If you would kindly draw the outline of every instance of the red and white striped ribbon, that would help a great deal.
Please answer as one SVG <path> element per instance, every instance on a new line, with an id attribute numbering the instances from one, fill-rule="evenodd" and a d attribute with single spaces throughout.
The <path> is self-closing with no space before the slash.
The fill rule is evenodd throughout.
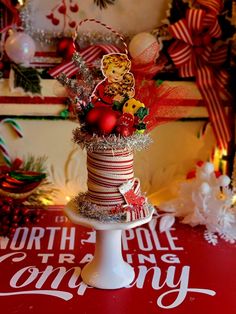
<path id="1" fill-rule="evenodd" d="M 206 13 L 202 10 L 196 9 L 191 9 L 187 11 L 186 18 L 181 20 L 170 26 L 170 31 L 177 40 L 169 47 L 169 53 L 173 61 L 178 68 L 180 76 L 185 77 L 190 77 L 195 76 L 197 85 L 206 104 L 208 110 L 209 116 L 218 145 L 222 148 L 226 148 L 231 138 L 231 133 L 226 113 L 224 107 L 222 106 L 220 93 L 223 89 L 224 84 L 226 81 L 226 75 L 224 71 L 218 71 L 216 79 L 214 75 L 214 65 L 219 66 L 226 60 L 226 50 L 224 46 L 214 50 L 214 47 L 211 42 L 211 38 L 217 38 L 221 35 L 221 31 L 215 15 Z M 209 32 L 205 33 L 201 33 L 202 27 L 203 25 L 204 29 L 207 24 Z"/>
<path id="2" fill-rule="evenodd" d="M 126 221 L 128 222 L 140 219 L 142 219 L 148 216 L 149 214 L 149 210 L 147 204 L 143 205 L 145 206 L 138 207 L 134 207 L 134 209 L 126 212 Z"/>
<path id="3" fill-rule="evenodd" d="M 119 38 L 123 45 L 125 50 L 125 53 L 128 54 L 128 50 L 127 45 L 123 37 L 120 33 L 115 30 L 110 26 L 98 20 L 92 18 L 88 18 L 81 21 L 78 25 L 75 31 L 76 32 L 75 35 L 77 35 L 79 29 L 82 25 L 83 24 L 89 22 L 95 23 L 100 25 L 107 29 L 117 36 Z"/>
<path id="4" fill-rule="evenodd" d="M 222 1 L 220 0 L 196 0 L 196 3 L 202 7 L 215 14 L 218 14 L 222 8 L 223 6 Z"/>
<path id="5" fill-rule="evenodd" d="M 125 203 L 123 196 L 119 191 L 119 187 L 124 183 L 134 178 L 133 163 L 133 155 L 132 151 L 128 150 L 119 150 L 115 151 L 111 150 L 102 151 L 88 152 L 87 157 L 88 181 L 88 195 L 91 202 L 96 204 L 99 206 L 114 206 Z"/>
<path id="6" fill-rule="evenodd" d="M 88 67 L 93 67 L 96 60 L 104 54 L 111 53 L 118 53 L 120 52 L 118 48 L 114 45 L 110 44 L 96 44 L 98 45 L 93 45 L 86 48 L 79 53 Z M 70 61 L 66 61 L 48 71 L 48 72 L 52 77 L 56 78 L 60 73 L 64 73 L 69 78 L 76 74 L 78 71 L 78 65 L 76 65 L 72 60 Z"/>
<path id="7" fill-rule="evenodd" d="M 94 66 L 94 61 L 96 60 L 104 54 L 117 53 L 121 52 L 120 51 L 115 45 L 109 44 L 97 44 L 88 47 L 81 51 L 80 55 L 83 59 L 89 68 Z M 69 78 L 77 73 L 78 69 L 78 66 L 72 61 L 67 61 L 52 69 L 48 72 L 52 77 L 56 77 L 62 72 Z M 127 45 L 122 35 L 115 30 L 111 27 L 106 24 L 99 21 L 95 19 L 83 19 L 78 25 L 75 31 L 74 39 L 75 38 L 76 39 L 78 32 L 79 29 L 84 23 L 91 22 L 98 24 L 104 27 L 116 35 L 120 40 L 124 47 L 125 53 L 128 54 L 128 50 Z"/>

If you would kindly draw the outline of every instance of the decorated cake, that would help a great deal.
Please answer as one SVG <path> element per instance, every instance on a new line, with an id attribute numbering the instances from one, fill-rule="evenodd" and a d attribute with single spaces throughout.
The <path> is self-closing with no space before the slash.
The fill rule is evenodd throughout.
<path id="1" fill-rule="evenodd" d="M 144 218 L 149 215 L 149 209 L 151 206 L 148 202 L 146 196 L 141 192 L 139 179 L 134 176 L 133 164 L 134 160 L 133 155 L 133 150 L 141 150 L 150 144 L 151 140 L 147 134 L 145 134 L 148 114 L 148 110 L 142 102 L 135 98 L 135 80 L 133 74 L 130 72 L 131 64 L 127 54 L 114 52 L 109 54 L 104 55 L 101 61 L 101 68 L 104 79 L 97 84 L 91 94 L 86 89 L 86 84 L 83 89 L 78 85 L 74 85 L 73 90 L 76 98 L 79 90 L 89 100 L 81 103 L 72 100 L 73 105 L 75 102 L 75 114 L 79 117 L 80 126 L 73 131 L 73 141 L 87 150 L 87 162 L 88 178 L 87 182 L 88 190 L 86 193 L 80 193 L 75 199 L 79 213 L 88 217 L 104 221 L 131 221 Z M 66 86 L 71 87 L 71 81 L 63 74 L 58 79 Z M 83 61 L 78 54 L 74 54 L 74 58 L 76 62 L 82 64 Z M 85 82 L 89 87 L 92 79 L 87 76 Z"/>
<path id="2" fill-rule="evenodd" d="M 172 191 L 172 186 L 181 179 L 185 178 L 186 173 L 200 160 L 213 160 L 216 169 L 221 168 L 226 172 L 227 164 L 233 166 L 234 144 L 234 124 L 230 101 L 226 95 L 227 83 L 227 69 L 230 64 L 235 64 L 235 35 L 235 6 L 228 1 L 160 1 L 150 0 L 148 6 L 142 0 L 134 5 L 124 0 L 114 1 L 67 1 L 54 0 L 49 3 L 43 0 L 12 2 L 8 1 L 0 3 L 0 33 L 2 50 L 0 55 L 0 83 L 1 141 L 2 139 L 0 163 L 10 156 L 12 164 L 18 156 L 24 160 L 27 155 L 47 155 L 46 163 L 50 178 L 58 191 L 53 204 L 65 204 L 73 195 L 87 191 L 86 152 L 94 153 L 98 148 L 114 154 L 117 149 L 136 151 L 148 146 L 150 140 L 147 132 L 152 131 L 151 135 L 155 143 L 150 148 L 135 155 L 134 169 L 143 189 L 155 205 L 164 194 L 162 190 Z M 124 69 L 122 84 L 115 82 L 106 85 L 106 70 L 100 66 L 102 56 L 107 54 L 106 64 L 111 53 L 127 56 L 127 50 L 132 64 Z M 22 128 L 22 136 L 14 135 L 5 122 L 9 117 Z M 87 195 L 93 205 L 100 206 L 91 194 L 97 189 L 101 192 L 101 188 L 90 184 L 91 176 L 89 172 Z M 69 102 L 63 86 L 53 79 L 59 75 L 59 79 L 69 90 Z M 124 49 L 121 39 L 113 29 L 118 30 L 125 39 L 128 49 Z M 68 140 L 78 121 L 81 126 L 74 131 L 74 141 L 77 145 Z M 109 29 L 94 21 L 99 20 L 110 25 Z M 170 92 L 161 97 L 165 85 Z M 134 180 L 134 187 L 138 185 L 134 175 L 126 180 Z M 89 21 L 80 27 L 83 19 Z M 122 195 L 123 207 L 127 203 Z"/>

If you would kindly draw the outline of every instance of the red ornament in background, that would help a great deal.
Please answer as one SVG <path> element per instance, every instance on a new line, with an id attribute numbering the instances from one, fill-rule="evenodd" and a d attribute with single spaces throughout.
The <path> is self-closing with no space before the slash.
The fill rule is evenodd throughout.
<path id="1" fill-rule="evenodd" d="M 75 52 L 76 52 L 77 48 L 73 39 L 68 37 L 66 37 L 61 39 L 60 39 L 57 45 L 57 51 L 59 55 L 60 56 L 66 60 L 70 60 Z"/>

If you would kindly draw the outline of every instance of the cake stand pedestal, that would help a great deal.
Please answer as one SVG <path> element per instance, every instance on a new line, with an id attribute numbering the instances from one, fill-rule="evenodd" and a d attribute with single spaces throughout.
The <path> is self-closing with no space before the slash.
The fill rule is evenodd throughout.
<path id="1" fill-rule="evenodd" d="M 87 284 L 94 287 L 104 289 L 116 289 L 124 287 L 130 284 L 133 280 L 135 275 L 133 267 L 123 260 L 121 242 L 122 230 L 133 228 L 149 222 L 151 220 L 154 209 L 151 209 L 149 215 L 142 219 L 129 222 L 102 222 L 84 217 L 79 214 L 75 203 L 72 201 L 65 206 L 65 212 L 68 217 L 73 223 L 85 226 L 96 230 L 96 237 L 95 252 L 93 260 L 84 267 L 81 274 L 83 281 Z"/>

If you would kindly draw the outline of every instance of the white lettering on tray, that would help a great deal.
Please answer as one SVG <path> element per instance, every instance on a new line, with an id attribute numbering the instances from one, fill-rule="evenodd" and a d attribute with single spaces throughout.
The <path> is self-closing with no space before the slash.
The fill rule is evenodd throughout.
<path id="1" fill-rule="evenodd" d="M 80 276 L 81 272 L 81 268 L 75 266 L 68 269 L 64 266 L 56 267 L 49 265 L 42 269 L 32 265 L 19 269 L 9 280 L 9 286 L 17 290 L 24 289 L 16 292 L 0 292 L 0 296 L 10 296 L 24 294 L 40 294 L 54 296 L 66 300 L 73 298 L 73 293 L 69 289 L 74 289 L 78 295 L 83 296 L 89 287 L 81 281 Z M 168 309 L 174 308 L 182 304 L 189 292 L 204 294 L 211 296 L 215 296 L 215 291 L 209 289 L 199 288 L 193 288 L 189 287 L 190 270 L 190 266 L 186 265 L 179 267 L 171 265 L 164 269 L 157 266 L 148 267 L 144 265 L 137 266 L 138 272 L 132 284 L 125 288 L 135 287 L 139 289 L 143 288 L 145 284 L 150 283 L 153 290 L 159 292 L 156 301 L 157 305 L 161 308 Z M 0 257 L 0 263 L 9 263 L 9 259 L 13 262 L 17 263 L 27 258 L 26 252 L 12 252 L 4 255 Z M 162 261 L 168 260 L 168 263 L 175 263 L 179 262 L 177 257 L 172 254 L 163 254 Z M 64 254 L 63 258 L 70 262 L 74 260 L 72 255 Z M 51 256 L 51 254 L 41 254 L 43 261 L 47 261 Z M 67 285 L 69 291 L 64 291 L 60 290 L 60 286 L 63 282 L 63 286 Z M 171 302 L 166 302 L 166 296 L 172 295 Z M 51 289 L 44 289 L 44 286 L 50 286 Z M 61 256 L 59 256 L 59 261 L 61 260 Z"/>

